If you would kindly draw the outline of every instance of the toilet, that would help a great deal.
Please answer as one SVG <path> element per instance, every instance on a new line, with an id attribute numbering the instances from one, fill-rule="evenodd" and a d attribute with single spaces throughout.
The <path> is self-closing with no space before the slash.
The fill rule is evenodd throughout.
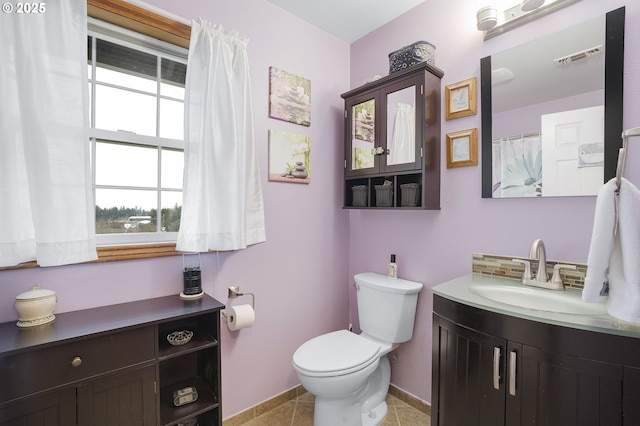
<path id="1" fill-rule="evenodd" d="M 386 397 L 390 382 L 390 364 L 386 354 L 412 338 L 418 294 L 424 286 L 420 283 L 369 272 L 354 275 L 357 292 L 358 315 L 362 334 L 356 334 L 346 330 L 335 331 L 311 339 L 300 346 L 293 355 L 293 365 L 303 387 L 315 396 L 314 426 L 372 426 L 380 424 L 387 415 Z"/>

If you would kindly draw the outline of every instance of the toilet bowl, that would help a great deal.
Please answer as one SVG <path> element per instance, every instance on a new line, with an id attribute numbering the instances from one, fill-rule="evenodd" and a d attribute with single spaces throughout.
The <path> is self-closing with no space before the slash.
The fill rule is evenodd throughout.
<path id="1" fill-rule="evenodd" d="M 293 364 L 302 385 L 306 390 L 315 395 L 314 426 L 371 426 L 379 424 L 386 416 L 387 410 L 385 399 L 388 391 L 390 372 L 389 362 L 386 355 L 393 347 L 364 335 L 357 335 L 344 329 L 319 336 L 303 344 L 294 354 Z"/>
<path id="2" fill-rule="evenodd" d="M 346 330 L 334 331 L 314 338 L 302 344 L 293 355 L 293 364 L 303 388 L 315 395 L 314 426 L 378 426 L 387 415 L 386 397 L 390 382 L 390 366 L 387 354 L 412 337 L 417 297 L 422 284 L 373 273 L 363 273 L 355 276 L 358 304 L 358 311 L 362 333 L 356 334 Z"/>

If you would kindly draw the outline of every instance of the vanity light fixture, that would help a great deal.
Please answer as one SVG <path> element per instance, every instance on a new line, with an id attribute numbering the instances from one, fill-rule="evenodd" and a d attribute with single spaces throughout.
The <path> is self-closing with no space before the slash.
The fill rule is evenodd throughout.
<path id="1" fill-rule="evenodd" d="M 526 12 L 534 10 L 538 8 L 544 4 L 546 0 L 522 0 L 521 5 L 520 7 L 523 12 Z"/>
<path id="2" fill-rule="evenodd" d="M 485 31 L 490 29 L 494 27 L 497 23 L 498 10 L 494 5 L 490 4 L 489 5 L 485 5 L 479 8 L 476 15 L 477 21 L 477 29 L 480 31 Z"/>
<path id="3" fill-rule="evenodd" d="M 501 3 L 505 6 L 496 7 L 497 0 L 478 0 L 477 5 L 477 27 L 479 31 L 484 31 L 484 40 L 489 39 L 526 23 L 576 2 L 581 0 L 505 0 Z"/>

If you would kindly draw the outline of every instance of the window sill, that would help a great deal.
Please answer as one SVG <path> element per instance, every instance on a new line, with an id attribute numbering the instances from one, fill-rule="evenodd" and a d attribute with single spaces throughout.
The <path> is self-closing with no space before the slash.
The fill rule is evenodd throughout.
<path id="1" fill-rule="evenodd" d="M 95 263 L 139 259 L 182 255 L 183 253 L 175 250 L 175 243 L 163 243 L 161 244 L 122 245 L 118 246 L 103 246 L 97 248 L 98 259 L 86 263 Z M 23 269 L 36 268 L 40 266 L 34 261 L 8 267 L 0 268 L 0 270 Z"/>

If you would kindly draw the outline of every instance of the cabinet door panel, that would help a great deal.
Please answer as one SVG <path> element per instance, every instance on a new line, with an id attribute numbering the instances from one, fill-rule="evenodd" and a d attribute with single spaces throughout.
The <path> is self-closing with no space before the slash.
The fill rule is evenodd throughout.
<path id="1" fill-rule="evenodd" d="M 626 367 L 624 369 L 623 405 L 624 419 L 624 426 L 633 426 L 640 425 L 640 368 Z"/>
<path id="2" fill-rule="evenodd" d="M 67 426 L 76 424 L 76 392 L 75 387 L 70 387 L 56 392 L 37 397 L 32 397 L 23 399 L 18 402 L 5 405 L 0 408 L 0 426 Z"/>
<path id="3" fill-rule="evenodd" d="M 505 341 L 458 326 L 440 318 L 434 334 L 439 339 L 438 351 L 434 356 L 440 372 L 435 380 L 437 387 L 433 392 L 438 395 L 435 410 L 432 406 L 432 424 L 443 426 L 496 425 L 504 423 L 504 361 Z M 494 348 L 499 348 L 501 354 L 497 368 L 498 379 L 498 390 L 494 388 Z"/>
<path id="4" fill-rule="evenodd" d="M 155 378 L 155 367 L 151 366 L 145 368 L 126 373 L 108 377 L 89 383 L 78 388 L 78 425 L 83 426 L 109 426 L 113 425 L 124 426 L 156 425 L 156 410 L 154 386 Z"/>
<path id="5" fill-rule="evenodd" d="M 347 129 L 346 157 L 347 161 L 346 176 L 352 176 L 367 175 L 379 172 L 380 155 L 375 155 L 374 150 L 380 147 L 379 131 L 377 125 L 379 112 L 377 112 L 377 93 L 369 93 L 347 101 L 346 104 L 347 118 L 348 122 L 346 127 Z"/>
<path id="6" fill-rule="evenodd" d="M 622 366 L 569 356 L 523 345 L 521 380 L 523 384 L 521 400 L 522 408 L 522 419 L 515 419 L 510 411 L 514 405 L 510 400 L 507 404 L 508 425 L 533 424 L 544 426 L 562 425 L 567 426 L 605 426 L 622 424 L 622 385 L 623 370 Z"/>

